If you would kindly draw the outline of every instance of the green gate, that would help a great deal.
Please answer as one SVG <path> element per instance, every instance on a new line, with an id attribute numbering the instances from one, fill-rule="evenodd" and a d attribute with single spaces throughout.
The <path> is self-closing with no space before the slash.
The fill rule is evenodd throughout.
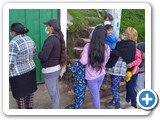
<path id="1" fill-rule="evenodd" d="M 29 33 L 28 34 L 34 41 L 36 45 L 38 52 L 40 51 L 43 45 L 44 41 L 47 37 L 47 34 L 45 32 L 45 24 L 44 26 L 43 22 L 49 20 L 50 18 L 59 19 L 60 15 L 59 16 L 60 10 L 58 9 L 10 9 L 9 12 L 9 25 L 11 26 L 12 23 L 18 22 L 22 23 L 25 27 L 29 29 Z M 35 59 L 36 67 L 37 79 L 37 83 L 41 83 L 44 82 L 41 70 L 41 66 L 40 62 L 38 58 L 38 56 L 37 55 Z M 10 40 L 12 39 L 10 36 Z"/>

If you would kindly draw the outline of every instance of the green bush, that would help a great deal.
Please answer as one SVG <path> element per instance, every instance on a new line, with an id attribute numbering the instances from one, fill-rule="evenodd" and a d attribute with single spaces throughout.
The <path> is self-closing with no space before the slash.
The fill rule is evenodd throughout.
<path id="1" fill-rule="evenodd" d="M 128 27 L 130 26 L 135 28 L 138 32 L 138 42 L 145 41 L 145 10 L 143 9 L 123 9 L 122 12 L 121 21 L 120 34 L 122 34 L 127 28 Z"/>
<path id="2" fill-rule="evenodd" d="M 105 11 L 103 9 L 102 11 L 101 18 L 98 17 L 97 10 L 95 9 L 69 9 L 68 11 L 70 15 L 74 18 L 72 22 L 75 23 L 70 27 L 69 28 L 69 32 L 73 32 L 78 33 L 82 31 L 82 30 L 88 26 L 96 26 L 98 24 L 102 23 L 104 15 L 105 15 Z M 126 28 L 130 26 L 135 28 L 138 32 L 138 42 L 145 41 L 145 10 L 143 9 L 123 9 L 122 12 L 121 20 L 120 35 L 126 30 Z"/>
<path id="3" fill-rule="evenodd" d="M 96 26 L 96 25 L 101 23 L 103 21 L 103 17 L 104 17 L 105 13 L 103 10 L 101 15 L 103 16 L 101 18 L 98 17 L 97 10 L 95 9 L 83 9 L 85 10 L 81 9 L 77 10 L 79 9 L 69 9 L 68 11 L 70 15 L 74 18 L 72 22 L 74 23 L 73 25 L 69 27 L 69 32 L 80 32 L 85 28 L 88 26 Z"/>
<path id="4" fill-rule="evenodd" d="M 88 22 L 85 16 L 82 14 L 81 13 L 79 10 L 68 10 L 68 11 L 73 18 L 74 18 L 72 22 L 75 23 L 73 25 L 69 27 L 69 32 L 79 32 L 85 28 L 88 24 Z"/>

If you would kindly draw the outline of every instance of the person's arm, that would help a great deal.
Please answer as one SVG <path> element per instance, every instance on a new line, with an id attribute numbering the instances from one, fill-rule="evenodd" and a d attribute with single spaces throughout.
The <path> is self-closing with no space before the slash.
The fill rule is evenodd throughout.
<path id="1" fill-rule="evenodd" d="M 141 52 L 140 50 L 136 49 L 135 60 L 132 62 L 128 64 L 127 65 L 128 68 L 132 68 L 134 66 L 139 66 L 140 65 L 142 61 Z"/>
<path id="2" fill-rule="evenodd" d="M 52 44 L 51 39 L 47 39 L 44 44 L 42 50 L 39 54 L 38 56 L 41 61 L 42 62 L 46 62 L 47 61 L 50 54 L 53 48 L 53 42 Z"/>
<path id="3" fill-rule="evenodd" d="M 120 55 L 119 51 L 118 51 L 114 49 L 110 52 L 110 56 L 113 57 L 119 57 Z"/>
<path id="4" fill-rule="evenodd" d="M 18 52 L 19 52 L 18 47 L 16 43 L 11 42 L 9 45 L 9 69 L 12 69 L 14 67 L 16 59 Z"/>
<path id="5" fill-rule="evenodd" d="M 106 64 L 108 61 L 110 57 L 110 51 L 111 53 L 110 48 L 108 45 L 105 45 L 106 48 L 107 46 L 105 53 L 105 60 L 104 64 Z"/>
<path id="6" fill-rule="evenodd" d="M 86 44 L 84 47 L 80 61 L 82 65 L 86 65 L 88 62 L 88 54 L 89 44 Z"/>
<path id="7" fill-rule="evenodd" d="M 118 38 L 111 34 L 108 34 L 107 37 L 109 37 L 108 42 L 117 43 L 118 42 Z"/>
<path id="8" fill-rule="evenodd" d="M 35 57 L 36 56 L 38 52 L 35 44 L 34 43 L 33 53 L 33 57 Z"/>
<path id="9" fill-rule="evenodd" d="M 78 61 L 76 62 L 75 63 L 75 64 L 69 67 L 70 72 L 73 74 L 75 74 L 77 72 L 78 68 L 78 67 L 80 64 L 80 62 Z"/>

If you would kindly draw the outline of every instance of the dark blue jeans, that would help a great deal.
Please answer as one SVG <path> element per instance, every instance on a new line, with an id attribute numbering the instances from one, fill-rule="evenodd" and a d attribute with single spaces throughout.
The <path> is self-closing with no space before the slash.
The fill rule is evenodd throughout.
<path id="1" fill-rule="evenodd" d="M 129 82 L 126 82 L 126 101 L 129 102 L 131 101 L 131 105 L 136 108 L 137 108 L 136 101 L 136 97 L 137 95 L 134 88 L 135 88 L 138 74 L 135 74 L 135 76 L 134 74 Z"/>

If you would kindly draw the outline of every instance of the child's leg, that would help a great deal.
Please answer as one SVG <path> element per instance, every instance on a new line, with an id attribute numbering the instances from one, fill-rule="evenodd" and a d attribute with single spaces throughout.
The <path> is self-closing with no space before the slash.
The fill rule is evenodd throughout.
<path id="1" fill-rule="evenodd" d="M 86 89 L 87 83 L 86 79 L 83 79 L 82 82 L 81 90 L 80 93 L 81 91 L 80 100 L 80 104 L 79 108 L 82 108 L 85 96 Z"/>
<path id="2" fill-rule="evenodd" d="M 92 97 L 92 101 L 95 109 L 100 109 L 101 105 L 100 107 L 100 94 L 99 93 L 100 87 L 104 79 L 104 75 L 94 80 L 87 80 L 88 88 L 89 86 L 90 93 Z"/>
<path id="3" fill-rule="evenodd" d="M 77 76 L 75 77 L 74 78 L 74 109 L 79 109 L 79 98 L 78 100 L 79 96 L 79 84 Z"/>
<path id="4" fill-rule="evenodd" d="M 74 95 L 75 93 L 74 98 L 74 108 L 77 109 L 81 109 L 83 104 L 84 98 L 85 97 L 86 83 L 87 81 L 84 79 L 75 79 L 74 82 Z"/>
<path id="5" fill-rule="evenodd" d="M 120 95 L 119 91 L 120 93 L 119 89 L 119 85 L 121 80 L 121 76 L 117 76 L 111 75 L 111 79 L 112 79 L 111 83 L 111 87 L 114 101 L 115 101 L 115 107 L 116 109 L 120 108 Z"/>

